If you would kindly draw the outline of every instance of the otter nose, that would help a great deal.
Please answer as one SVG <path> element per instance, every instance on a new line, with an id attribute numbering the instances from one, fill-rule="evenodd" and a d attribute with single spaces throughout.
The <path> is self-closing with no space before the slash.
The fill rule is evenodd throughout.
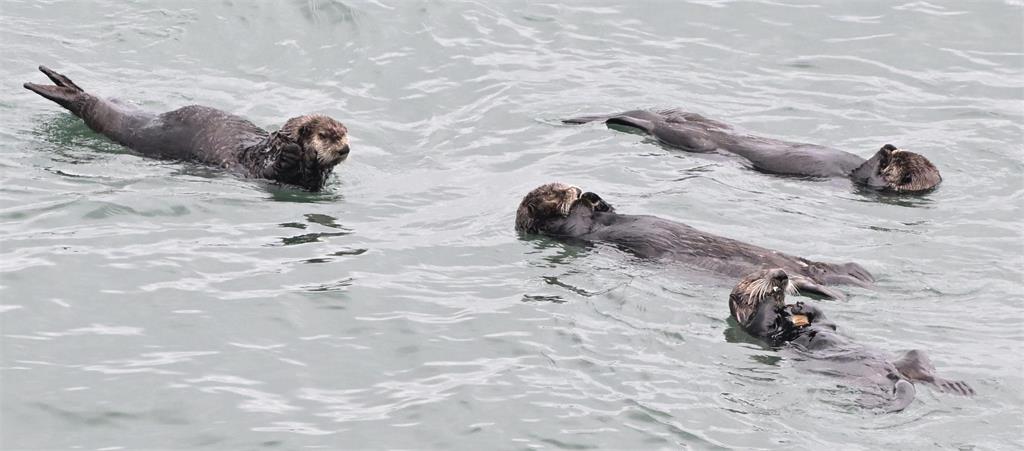
<path id="1" fill-rule="evenodd" d="M 770 279 L 778 281 L 786 281 L 788 278 L 788 276 L 784 270 L 780 268 L 770 269 L 767 275 Z"/>
<path id="2" fill-rule="evenodd" d="M 346 144 L 341 148 L 339 149 L 338 154 L 343 157 L 348 155 L 350 151 L 350 148 L 348 144 Z"/>

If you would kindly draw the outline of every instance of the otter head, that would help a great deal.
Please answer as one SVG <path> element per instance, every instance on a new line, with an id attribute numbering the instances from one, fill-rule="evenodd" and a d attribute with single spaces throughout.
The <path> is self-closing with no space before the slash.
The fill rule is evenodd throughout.
<path id="1" fill-rule="evenodd" d="M 730 314 L 745 330 L 754 318 L 757 311 L 767 302 L 773 309 L 785 306 L 785 293 L 795 293 L 795 288 L 789 280 L 787 273 L 782 268 L 775 268 L 761 270 L 747 276 L 732 290 L 729 299 Z"/>
<path id="2" fill-rule="evenodd" d="M 309 156 L 315 159 L 316 166 L 329 169 L 341 162 L 348 156 L 350 150 L 347 129 L 342 123 L 324 115 L 315 114 L 301 116 L 289 119 L 279 131 L 282 135 L 300 145 Z"/>
<path id="3" fill-rule="evenodd" d="M 871 188 L 900 193 L 922 192 L 935 188 L 941 181 L 941 177 L 937 168 L 926 158 L 919 154 L 899 149 L 890 144 L 886 144 L 870 159 L 855 170 L 852 175 L 854 180 Z"/>
<path id="4" fill-rule="evenodd" d="M 574 207 L 585 208 L 591 211 L 606 212 L 614 211 L 612 207 L 595 194 L 590 192 L 583 192 L 579 187 L 557 182 L 543 185 L 536 188 L 526 195 L 521 202 L 516 213 L 515 229 L 519 232 L 530 233 L 538 233 L 552 229 L 552 224 L 561 223 L 567 218 Z"/>

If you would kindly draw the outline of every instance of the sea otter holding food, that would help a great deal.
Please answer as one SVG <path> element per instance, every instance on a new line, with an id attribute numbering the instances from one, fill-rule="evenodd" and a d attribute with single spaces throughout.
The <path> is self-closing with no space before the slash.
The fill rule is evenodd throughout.
<path id="1" fill-rule="evenodd" d="M 349 152 L 347 129 L 342 123 L 324 115 L 312 114 L 289 119 L 279 131 L 270 133 L 243 118 L 209 107 L 194 105 L 159 114 L 142 111 L 115 101 L 94 96 L 86 92 L 67 77 L 41 65 L 40 69 L 55 85 L 25 83 L 24 87 L 62 106 L 84 120 L 91 129 L 146 156 L 169 159 L 196 161 L 225 168 L 248 177 L 263 178 L 299 186 L 311 191 L 319 191 L 336 165 L 346 158 Z"/>
<path id="2" fill-rule="evenodd" d="M 886 411 L 897 411 L 907 408 L 917 392 L 912 382 L 925 382 L 938 387 L 941 391 L 967 395 L 974 395 L 974 390 L 965 382 L 948 380 L 936 376 L 934 367 L 923 351 L 913 350 L 894 360 L 889 359 L 878 352 L 859 345 L 837 332 L 837 326 L 828 320 L 818 307 L 805 303 L 785 304 L 785 294 L 795 290 L 786 271 L 780 268 L 758 270 L 742 279 L 729 296 L 730 315 L 744 331 L 774 347 L 785 347 L 799 353 L 800 357 L 822 362 L 830 373 L 857 379 L 863 387 L 877 387 L 887 399 Z"/>

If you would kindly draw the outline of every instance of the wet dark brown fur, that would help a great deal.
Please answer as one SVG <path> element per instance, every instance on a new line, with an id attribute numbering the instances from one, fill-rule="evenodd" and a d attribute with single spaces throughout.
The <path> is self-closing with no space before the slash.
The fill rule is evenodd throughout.
<path id="1" fill-rule="evenodd" d="M 721 152 L 738 155 L 746 159 L 758 170 L 775 174 L 815 177 L 848 177 L 856 183 L 876 190 L 900 193 L 920 193 L 934 188 L 942 181 L 938 169 L 924 156 L 897 148 L 890 144 L 883 145 L 871 158 L 866 160 L 856 155 L 836 149 L 813 144 L 798 143 L 737 133 L 731 126 L 696 114 L 677 110 L 653 111 L 634 110 L 616 114 L 578 117 L 562 121 L 571 125 L 597 121 L 639 129 L 655 137 L 666 145 L 686 151 L 700 153 Z"/>
<path id="2" fill-rule="evenodd" d="M 346 158 L 349 152 L 347 129 L 342 123 L 324 115 L 312 114 L 289 119 L 279 131 L 270 133 L 245 119 L 214 108 L 194 105 L 159 114 L 142 111 L 115 101 L 97 97 L 86 92 L 64 75 L 40 65 L 40 69 L 55 85 L 25 83 L 24 87 L 59 104 L 84 120 L 89 127 L 118 143 L 149 157 L 196 161 L 225 168 L 249 177 L 258 177 L 296 185 L 315 192 L 322 189 L 334 167 Z"/>
<path id="3" fill-rule="evenodd" d="M 858 345 L 836 331 L 837 326 L 826 318 L 824 312 L 815 306 L 803 303 L 785 304 L 785 293 L 794 291 L 786 272 L 779 267 L 757 271 L 744 277 L 731 292 L 729 298 L 730 315 L 743 330 L 775 347 L 789 347 L 804 356 L 822 362 L 831 373 L 857 379 L 865 385 L 879 387 L 884 393 L 892 396 L 885 410 L 896 411 L 904 409 L 913 401 L 916 391 L 911 381 L 930 383 L 943 391 L 966 395 L 974 395 L 974 390 L 964 382 L 947 380 L 935 376 L 935 369 L 924 351 L 912 350 L 895 360 L 888 359 L 877 351 Z"/>
<path id="4" fill-rule="evenodd" d="M 870 273 L 855 263 L 836 264 L 817 262 L 700 231 L 681 223 L 652 216 L 619 214 L 598 195 L 564 183 L 550 183 L 538 187 L 525 196 L 518 207 L 515 226 L 518 232 L 541 234 L 564 239 L 611 243 L 642 257 L 670 259 L 732 277 L 740 277 L 759 268 L 779 266 L 794 274 L 794 281 L 801 290 L 833 298 L 842 298 L 843 294 L 824 285 L 837 284 L 869 285 L 874 280 Z"/>

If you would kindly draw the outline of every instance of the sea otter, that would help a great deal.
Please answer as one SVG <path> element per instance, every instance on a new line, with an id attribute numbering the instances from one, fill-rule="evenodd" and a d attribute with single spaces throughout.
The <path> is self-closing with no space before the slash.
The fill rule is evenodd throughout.
<path id="1" fill-rule="evenodd" d="M 755 169 L 773 174 L 814 177 L 848 177 L 856 183 L 875 190 L 899 193 L 921 193 L 935 188 L 942 180 L 938 170 L 927 158 L 919 154 L 899 149 L 887 143 L 868 160 L 847 152 L 819 145 L 791 142 L 736 133 L 731 126 L 696 114 L 676 110 L 656 111 L 635 110 L 611 115 L 587 116 L 563 120 L 570 125 L 598 121 L 640 129 L 672 147 L 691 152 L 706 153 L 719 151 L 738 155 L 750 161 Z"/>
<path id="2" fill-rule="evenodd" d="M 759 270 L 747 276 L 732 290 L 729 299 L 730 315 L 744 331 L 774 347 L 785 347 L 799 353 L 800 357 L 822 362 L 830 372 L 857 379 L 865 386 L 879 388 L 884 395 L 892 397 L 886 411 L 904 410 L 912 401 L 916 392 L 912 381 L 931 383 L 943 391 L 967 395 L 974 395 L 974 391 L 966 382 L 948 380 L 935 376 L 935 369 L 924 351 L 912 350 L 893 361 L 871 349 L 858 345 L 836 331 L 836 325 L 828 320 L 818 307 L 803 303 L 785 304 L 785 293 L 795 291 L 786 271 L 780 268 Z"/>
<path id="3" fill-rule="evenodd" d="M 279 131 L 271 133 L 240 117 L 209 107 L 194 105 L 160 114 L 145 112 L 112 100 L 100 98 L 86 92 L 67 77 L 41 65 L 40 69 L 55 85 L 25 83 L 24 87 L 62 106 L 84 120 L 90 128 L 118 143 L 149 157 L 196 161 L 225 168 L 248 177 L 264 178 L 298 186 L 314 192 L 322 189 L 334 166 L 346 158 L 349 152 L 347 129 L 342 123 L 324 115 L 312 114 L 289 119 Z"/>
<path id="4" fill-rule="evenodd" d="M 515 229 L 522 233 L 540 234 L 562 239 L 611 243 L 644 258 L 665 258 L 732 277 L 740 277 L 762 267 L 783 267 L 794 275 L 794 282 L 801 290 L 832 298 L 843 298 L 843 294 L 824 285 L 837 284 L 868 285 L 875 280 L 868 271 L 855 263 L 836 264 L 817 262 L 703 232 L 681 223 L 652 216 L 619 214 L 596 194 L 564 183 L 549 183 L 536 188 L 523 198 L 516 213 Z"/>

